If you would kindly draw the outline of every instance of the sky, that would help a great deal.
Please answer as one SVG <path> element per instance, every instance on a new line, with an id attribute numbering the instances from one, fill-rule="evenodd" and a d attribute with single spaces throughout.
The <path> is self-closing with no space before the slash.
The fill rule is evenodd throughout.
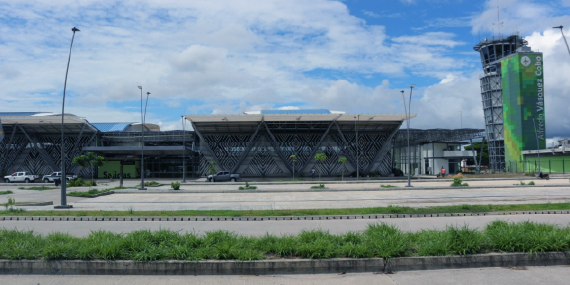
<path id="1" fill-rule="evenodd" d="M 141 84 L 144 95 L 149 92 L 146 122 L 160 125 L 162 130 L 182 129 L 181 114 L 236 114 L 264 109 L 308 109 L 321 108 L 352 113 L 403 114 L 402 89 L 407 99 L 411 83 L 416 85 L 412 92 L 411 112 L 418 114 L 411 122 L 411 128 L 484 128 L 479 79 L 482 71 L 478 53 L 472 47 L 485 38 L 519 34 L 528 41 L 532 49 L 544 53 L 546 129 L 547 138 L 570 137 L 570 56 L 559 31 L 551 27 L 563 25 L 565 34 L 570 36 L 570 0 L 499 0 L 479 1 L 457 0 L 309 0 L 239 0 L 186 1 L 149 0 L 145 1 L 77 0 L 0 0 L 0 111 L 35 111 L 61 113 L 63 86 L 73 27 L 80 29 L 74 36 L 66 93 L 65 112 L 85 117 L 89 122 L 140 122 Z"/>

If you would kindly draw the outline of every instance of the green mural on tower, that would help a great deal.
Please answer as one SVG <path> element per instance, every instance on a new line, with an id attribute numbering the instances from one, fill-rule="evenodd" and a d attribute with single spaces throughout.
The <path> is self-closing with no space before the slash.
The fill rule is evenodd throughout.
<path id="1" fill-rule="evenodd" d="M 523 159 L 521 155 L 523 150 L 535 150 L 538 148 L 543 149 L 546 147 L 545 132 L 544 87 L 543 64 L 543 58 L 542 53 L 517 53 L 512 56 L 502 59 L 501 64 L 502 86 L 505 154 L 505 161 L 515 161 L 520 162 Z M 522 169 L 522 164 L 519 163 L 518 169 Z"/>

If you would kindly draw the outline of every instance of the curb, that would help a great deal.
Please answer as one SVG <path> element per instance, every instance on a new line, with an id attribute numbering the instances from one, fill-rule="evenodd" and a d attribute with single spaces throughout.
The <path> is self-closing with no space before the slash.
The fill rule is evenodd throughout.
<path id="1" fill-rule="evenodd" d="M 113 191 L 107 191 L 107 192 L 95 194 L 93 195 L 81 196 L 69 195 L 69 193 L 66 195 L 69 197 L 89 198 L 97 198 L 95 197 L 110 195 L 116 193 Z"/>
<path id="2" fill-rule="evenodd" d="M 380 187 L 373 189 L 333 189 L 329 188 L 321 189 L 314 189 L 308 188 L 306 189 L 282 190 L 259 189 L 253 190 L 186 190 L 182 189 L 178 190 L 166 189 L 157 189 L 142 191 L 134 189 L 134 190 L 127 189 L 117 190 L 116 194 L 144 194 L 175 193 L 218 193 L 291 193 L 330 192 L 354 192 L 383 191 L 397 191 L 432 190 L 458 190 L 481 189 L 493 189 L 526 188 L 540 188 L 563 187 L 570 187 L 568 184 L 554 184 L 550 185 L 515 185 L 485 186 L 461 186 L 456 187 L 448 186 L 414 186 L 413 188 L 403 187 L 396 187 L 384 188 Z M 236 188 L 242 184 L 236 183 Z M 193 186 L 187 184 L 184 186 Z M 251 185 L 255 187 L 260 185 Z"/>
<path id="3" fill-rule="evenodd" d="M 232 221 L 250 221 L 254 222 L 271 221 L 288 221 L 325 220 L 383 219 L 406 218 L 421 218 L 444 217 L 486 216 L 515 215 L 531 215 L 570 214 L 570 210 L 542 210 L 540 211 L 522 211 L 500 212 L 464 213 L 445 213 L 423 214 L 380 214 L 358 215 L 339 215 L 317 216 L 266 216 L 244 217 L 210 216 L 194 216 L 162 217 L 158 216 L 136 217 L 130 217 L 74 216 L 0 216 L 0 221 L 96 221 L 100 222 L 105 221 L 113 221 L 128 222 L 137 221 L 174 222 L 172 221 L 203 222 Z"/>
<path id="4" fill-rule="evenodd" d="M 48 201 L 50 202 L 31 202 L 31 203 L 15 205 L 16 206 L 44 206 L 53 205 L 53 201 Z"/>
<path id="5" fill-rule="evenodd" d="M 56 261 L 34 260 L 0 260 L 0 274 L 46 274 L 69 275 L 258 275 L 281 274 L 310 274 L 372 272 L 379 272 L 390 273 L 397 271 L 448 269 L 492 267 L 570 265 L 569 254 L 564 252 L 549 252 L 533 255 L 526 253 L 494 254 L 480 254 L 465 256 L 422 257 L 412 257 L 392 258 L 387 264 L 383 258 L 373 258 L 359 259 L 347 258 L 314 260 L 308 259 L 291 259 L 248 261 L 160 261 L 156 262 L 112 261 L 90 261 L 74 260 Z"/>

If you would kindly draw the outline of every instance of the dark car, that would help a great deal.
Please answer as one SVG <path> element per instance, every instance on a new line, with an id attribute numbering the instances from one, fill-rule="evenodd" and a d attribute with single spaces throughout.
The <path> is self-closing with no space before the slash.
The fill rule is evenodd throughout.
<path id="1" fill-rule="evenodd" d="M 397 169 L 396 167 L 392 169 L 392 174 L 393 172 L 394 176 L 404 176 L 404 174 L 402 170 L 398 168 Z"/>
<path id="2" fill-rule="evenodd" d="M 221 171 L 216 174 L 207 176 L 207 180 L 210 182 L 229 181 L 235 182 L 240 179 L 241 179 L 241 175 L 239 174 L 230 174 L 230 172 L 228 171 Z"/>

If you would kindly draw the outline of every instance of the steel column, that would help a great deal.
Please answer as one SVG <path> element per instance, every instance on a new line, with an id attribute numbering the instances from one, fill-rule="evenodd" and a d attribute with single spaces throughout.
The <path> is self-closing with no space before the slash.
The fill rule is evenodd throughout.
<path id="1" fill-rule="evenodd" d="M 273 145 L 274 149 L 277 153 L 287 168 L 292 174 L 293 172 L 293 170 L 291 166 L 285 156 L 282 152 L 277 143 L 277 141 L 271 132 L 269 128 L 266 123 L 262 120 L 262 122 L 264 125 L 269 135 L 271 140 L 271 144 Z"/>
<path id="2" fill-rule="evenodd" d="M 311 160 L 313 160 L 316 153 L 321 146 L 324 139 L 328 134 L 333 124 L 336 120 L 335 118 L 329 125 L 329 126 L 319 141 L 315 146 L 311 152 L 307 159 L 301 168 L 300 167 L 301 173 L 302 173 L 308 165 Z"/>
<path id="3" fill-rule="evenodd" d="M 240 157 L 239 159 L 231 170 L 231 173 L 235 173 L 239 168 L 243 162 L 246 157 L 248 156 L 251 149 L 257 140 L 257 135 L 260 128 L 262 124 L 263 120 L 258 124 L 258 125 L 256 130 L 252 136 L 251 136 L 247 147 Z M 194 129 L 196 130 L 195 126 Z"/>

